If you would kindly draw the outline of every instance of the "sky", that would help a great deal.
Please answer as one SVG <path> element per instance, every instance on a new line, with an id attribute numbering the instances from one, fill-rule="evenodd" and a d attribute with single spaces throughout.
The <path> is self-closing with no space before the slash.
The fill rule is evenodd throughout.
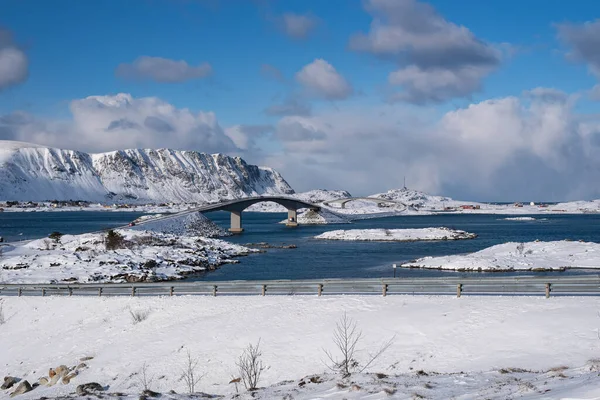
<path id="1" fill-rule="evenodd" d="M 0 138 L 92 152 L 100 152 L 126 148 L 171 148 L 241 156 L 250 163 L 274 167 L 298 191 L 320 188 L 349 190 L 353 195 L 366 195 L 402 187 L 405 176 L 408 188 L 464 199 L 486 201 L 556 201 L 600 198 L 600 3 L 594 0 L 567 2 L 560 0 L 463 0 L 459 1 L 375 0 L 157 0 L 52 1 L 0 0 Z"/>

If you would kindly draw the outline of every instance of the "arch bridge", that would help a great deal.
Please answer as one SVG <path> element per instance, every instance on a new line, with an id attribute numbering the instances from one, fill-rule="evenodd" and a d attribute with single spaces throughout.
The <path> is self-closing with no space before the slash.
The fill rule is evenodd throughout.
<path id="1" fill-rule="evenodd" d="M 242 212 L 247 208 L 254 204 L 262 202 L 274 202 L 283 206 L 288 210 L 288 217 L 286 222 L 286 226 L 293 227 L 297 227 L 297 209 L 307 208 L 314 211 L 318 211 L 322 208 L 320 206 L 290 197 L 280 196 L 259 196 L 257 197 L 251 197 L 211 204 L 191 209 L 178 213 L 156 219 L 147 220 L 146 222 L 155 221 L 159 219 L 166 219 L 197 212 L 227 211 L 231 213 L 231 221 L 229 231 L 233 233 L 239 233 L 243 232 L 242 219 Z M 140 225 L 144 225 L 143 221 Z"/>

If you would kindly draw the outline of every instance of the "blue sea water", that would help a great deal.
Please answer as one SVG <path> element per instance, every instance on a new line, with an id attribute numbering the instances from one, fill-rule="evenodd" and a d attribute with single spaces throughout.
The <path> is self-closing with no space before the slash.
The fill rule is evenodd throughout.
<path id="1" fill-rule="evenodd" d="M 264 279 L 295 279 L 361 277 L 389 277 L 393 275 L 392 264 L 405 262 L 420 257 L 467 253 L 480 250 L 493 245 L 511 241 L 517 242 L 561 240 L 566 239 L 600 242 L 600 214 L 572 215 L 553 215 L 535 216 L 536 221 L 507 221 L 500 215 L 449 214 L 444 215 L 393 217 L 358 221 L 352 224 L 307 226 L 289 228 L 279 222 L 288 216 L 283 213 L 243 213 L 244 234 L 225 239 L 240 244 L 266 242 L 272 245 L 295 244 L 297 249 L 267 249 L 266 253 L 242 257 L 239 264 L 225 265 L 216 271 L 192 277 L 203 280 Z M 54 231 L 76 234 L 124 225 L 143 214 L 127 212 L 86 212 L 73 212 L 0 213 L 0 235 L 9 241 L 43 237 Z M 336 229 L 399 228 L 441 227 L 461 229 L 478 235 L 477 239 L 456 241 L 422 242 L 351 242 L 314 240 L 314 236 L 326 231 Z M 452 274 L 468 275 L 485 273 L 461 273 L 435 270 L 397 269 L 397 276 L 436 276 Z M 213 212 L 205 215 L 227 229 L 229 222 L 229 212 Z M 561 274 L 587 273 L 586 271 L 570 270 Z"/>

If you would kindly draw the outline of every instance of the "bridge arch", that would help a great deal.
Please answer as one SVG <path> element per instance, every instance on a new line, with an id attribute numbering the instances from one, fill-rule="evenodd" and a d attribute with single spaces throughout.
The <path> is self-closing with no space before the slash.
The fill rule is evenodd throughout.
<path id="1" fill-rule="evenodd" d="M 262 202 L 274 202 L 283 206 L 288 210 L 288 216 L 286 226 L 294 227 L 298 225 L 297 220 L 297 209 L 306 208 L 316 211 L 320 211 L 321 207 L 317 205 L 290 197 L 280 196 L 261 196 L 259 197 L 254 197 L 239 199 L 206 206 L 193 210 L 202 212 L 217 211 L 229 211 L 231 214 L 231 219 L 229 231 L 233 233 L 239 233 L 243 232 L 242 219 L 242 212 L 247 208 L 254 204 Z"/>

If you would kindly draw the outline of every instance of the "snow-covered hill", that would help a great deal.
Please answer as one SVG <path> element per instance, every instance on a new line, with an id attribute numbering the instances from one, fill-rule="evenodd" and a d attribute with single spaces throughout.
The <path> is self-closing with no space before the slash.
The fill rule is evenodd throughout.
<path id="1" fill-rule="evenodd" d="M 77 151 L 51 148 L 13 141 L 0 141 L 0 200 L 36 201 L 51 200 L 84 200 L 96 202 L 134 202 L 138 203 L 181 202 L 208 202 L 260 195 L 293 194 L 293 190 L 278 172 L 270 168 L 250 165 L 240 158 L 217 154 L 207 154 L 194 151 L 179 151 L 167 149 L 131 149 L 98 154 L 89 154 Z"/>
<path id="2" fill-rule="evenodd" d="M 371 195 L 368 197 L 374 197 L 389 200 L 398 201 L 416 209 L 442 209 L 446 206 L 455 206 L 459 204 L 465 204 L 465 202 L 457 201 L 447 197 L 437 196 L 415 190 L 404 188 L 399 189 L 392 189 L 385 192 Z M 477 203 L 469 202 L 469 204 L 479 204 Z"/>

